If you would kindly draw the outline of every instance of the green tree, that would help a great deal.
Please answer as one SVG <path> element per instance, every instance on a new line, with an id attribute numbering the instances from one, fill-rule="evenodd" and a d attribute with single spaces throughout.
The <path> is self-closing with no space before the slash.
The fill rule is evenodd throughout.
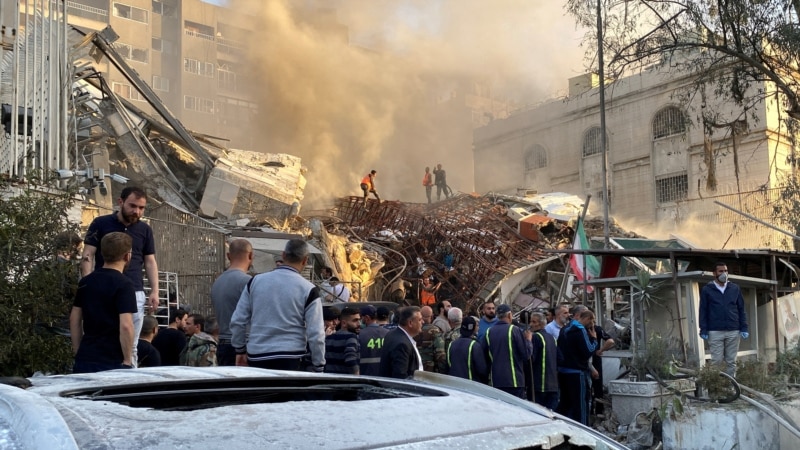
<path id="1" fill-rule="evenodd" d="M 762 100 L 768 91 L 747 91 L 757 83 L 773 83 L 789 117 L 800 119 L 800 80 L 796 77 L 800 52 L 800 26 L 798 19 L 800 0 L 600 0 L 603 17 L 603 47 L 608 61 L 607 72 L 612 78 L 659 65 L 694 75 L 701 86 L 705 81 L 716 87 L 714 94 L 746 107 Z M 597 0 L 568 0 L 567 9 L 581 25 L 593 31 L 587 33 L 585 41 L 590 61 L 597 47 Z"/>
<path id="2" fill-rule="evenodd" d="M 64 373 L 71 366 L 72 354 L 69 338 L 64 331 L 72 300 L 73 286 L 77 285 L 77 273 L 73 264 L 57 259 L 56 250 L 59 234 L 68 231 L 77 232 L 78 227 L 67 220 L 67 211 L 75 205 L 74 195 L 56 188 L 52 182 L 34 176 L 23 182 L 0 181 L 0 287 L 0 376 L 29 376 L 38 371 L 49 373 Z"/>

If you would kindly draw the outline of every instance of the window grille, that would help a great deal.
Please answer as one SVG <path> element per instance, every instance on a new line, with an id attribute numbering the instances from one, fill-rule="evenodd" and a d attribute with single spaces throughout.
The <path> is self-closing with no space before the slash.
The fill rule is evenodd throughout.
<path id="1" fill-rule="evenodd" d="M 547 154 L 545 149 L 540 145 L 536 145 L 527 151 L 525 159 L 525 168 L 527 172 L 533 170 L 547 167 Z"/>
<path id="2" fill-rule="evenodd" d="M 656 179 L 656 198 L 658 204 L 669 203 L 684 200 L 688 198 L 688 174 L 682 174 L 664 177 Z"/>
<path id="3" fill-rule="evenodd" d="M 600 127 L 595 127 L 588 130 L 584 137 L 583 144 L 583 156 L 585 157 L 593 155 L 602 153 L 602 147 L 601 142 L 602 137 L 602 132 Z"/>
<path id="4" fill-rule="evenodd" d="M 218 84 L 218 88 L 234 92 L 237 90 L 237 74 L 234 72 L 220 68 L 217 68 Z"/>
<path id="5" fill-rule="evenodd" d="M 653 120 L 653 139 L 658 139 L 664 137 L 685 133 L 686 129 L 686 124 L 684 115 L 680 109 L 673 106 L 669 106 L 659 111 L 655 116 Z"/>

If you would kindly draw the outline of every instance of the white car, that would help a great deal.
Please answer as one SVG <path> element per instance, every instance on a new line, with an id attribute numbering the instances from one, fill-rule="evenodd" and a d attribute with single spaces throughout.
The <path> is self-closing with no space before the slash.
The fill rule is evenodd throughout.
<path id="1" fill-rule="evenodd" d="M 417 372 L 413 380 L 275 371 L 243 367 L 162 367 L 130 370 L 116 370 L 97 373 L 31 377 L 28 389 L 0 384 L 0 447 L 16 449 L 172 449 L 177 448 L 234 449 L 326 449 L 380 448 L 497 449 L 527 448 L 538 449 L 622 449 L 627 448 L 607 437 L 537 405 L 480 384 L 448 376 Z"/>

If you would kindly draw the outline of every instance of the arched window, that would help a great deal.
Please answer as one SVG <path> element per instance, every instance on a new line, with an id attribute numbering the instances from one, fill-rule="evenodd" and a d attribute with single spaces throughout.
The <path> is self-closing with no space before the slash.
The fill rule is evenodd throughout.
<path id="1" fill-rule="evenodd" d="M 547 155 L 546 150 L 542 146 L 537 144 L 529 148 L 525 155 L 525 168 L 527 172 L 533 170 L 547 167 Z"/>
<path id="2" fill-rule="evenodd" d="M 602 153 L 601 136 L 602 136 L 601 127 L 594 127 L 589 129 L 584 136 L 583 143 L 583 157 Z"/>
<path id="3" fill-rule="evenodd" d="M 669 136 L 681 134 L 686 131 L 686 121 L 685 116 L 681 110 L 674 106 L 668 106 L 657 112 L 653 120 L 652 126 L 653 134 L 653 140 Z"/>

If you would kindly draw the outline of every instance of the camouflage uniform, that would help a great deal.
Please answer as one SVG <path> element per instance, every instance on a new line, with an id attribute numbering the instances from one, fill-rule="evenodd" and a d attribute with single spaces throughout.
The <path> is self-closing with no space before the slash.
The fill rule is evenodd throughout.
<path id="1" fill-rule="evenodd" d="M 445 351 L 447 351 L 451 343 L 457 339 L 461 337 L 460 329 L 461 325 L 461 322 L 459 322 L 448 332 L 444 334 L 444 341 Z"/>
<path id="2" fill-rule="evenodd" d="M 181 353 L 179 358 L 181 365 L 200 367 L 217 366 L 216 349 L 217 351 L 217 343 L 212 336 L 204 332 L 200 332 L 192 335 L 187 345 Z"/>
<path id="3" fill-rule="evenodd" d="M 414 338 L 422 360 L 423 368 L 426 371 L 442 373 L 447 373 L 447 368 L 446 355 L 442 333 L 438 327 L 432 324 L 424 324 L 420 333 Z"/>

